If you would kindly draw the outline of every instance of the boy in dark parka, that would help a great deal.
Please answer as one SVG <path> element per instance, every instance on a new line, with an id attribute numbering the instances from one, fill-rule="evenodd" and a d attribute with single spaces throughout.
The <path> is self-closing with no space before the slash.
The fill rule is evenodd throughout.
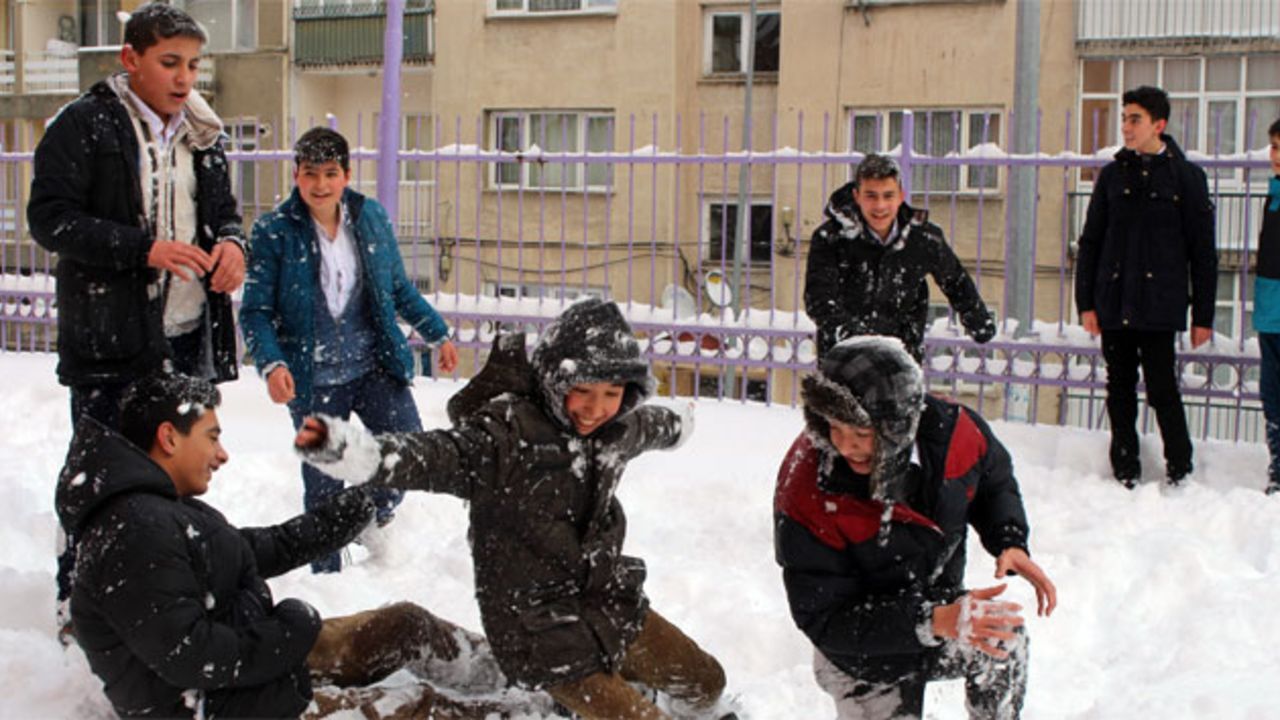
<path id="1" fill-rule="evenodd" d="M 627 682 L 637 682 L 670 695 L 673 711 L 707 712 L 716 705 L 725 684 L 723 671 L 717 661 L 651 608 L 642 587 L 646 572 L 643 560 L 621 554 L 627 519 L 615 494 L 627 462 L 645 450 L 676 448 L 692 431 L 692 415 L 643 404 L 654 384 L 631 330 L 614 303 L 590 299 L 571 306 L 545 330 L 532 356 L 529 383 L 514 381 L 512 391 L 486 401 L 453 429 L 372 437 L 331 418 L 307 419 L 296 441 L 304 459 L 345 480 L 452 494 L 469 501 L 477 596 L 486 633 L 503 672 L 516 684 L 544 689 L 582 718 L 663 718 L 667 715 Z"/>

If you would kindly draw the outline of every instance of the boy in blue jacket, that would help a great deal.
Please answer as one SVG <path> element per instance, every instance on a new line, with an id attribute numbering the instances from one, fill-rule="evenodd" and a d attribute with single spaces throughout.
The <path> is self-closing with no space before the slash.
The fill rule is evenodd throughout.
<path id="1" fill-rule="evenodd" d="M 456 367 L 457 351 L 448 338 L 448 327 L 406 276 L 392 227 L 381 204 L 350 189 L 350 151 L 345 137 L 330 128 L 316 127 L 304 133 L 295 144 L 295 189 L 290 197 L 255 223 L 252 233 L 249 269 L 239 318 L 246 343 L 274 403 L 287 403 L 296 429 L 304 416 L 319 413 L 346 419 L 354 412 L 372 432 L 420 431 L 422 425 L 409 388 L 414 362 L 405 336 L 396 323 L 397 315 L 405 319 L 438 354 L 440 369 L 448 374 Z M 344 484 L 304 464 L 304 506 L 309 510 L 342 488 Z M 379 526 L 388 523 L 403 494 L 385 489 L 377 496 Z M 339 553 L 312 562 L 313 572 L 338 572 L 342 567 Z"/>
<path id="2" fill-rule="evenodd" d="M 1266 424 L 1266 439 L 1270 455 L 1266 493 L 1271 496 L 1280 492 L 1280 118 L 1269 127 L 1271 168 L 1275 174 L 1270 180 L 1258 245 L 1254 302 L 1253 325 L 1258 334 L 1261 353 L 1261 370 L 1260 387 Z"/>

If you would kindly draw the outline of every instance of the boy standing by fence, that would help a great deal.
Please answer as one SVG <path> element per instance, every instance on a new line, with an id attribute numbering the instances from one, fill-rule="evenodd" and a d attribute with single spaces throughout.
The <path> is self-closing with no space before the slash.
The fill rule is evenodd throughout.
<path id="1" fill-rule="evenodd" d="M 1266 440 L 1270 455 L 1266 493 L 1270 495 L 1280 494 L 1280 118 L 1269 127 L 1271 169 L 1275 175 L 1270 179 L 1259 238 L 1255 280 L 1253 323 L 1258 335 L 1261 354 L 1261 371 L 1260 386 L 1266 425 Z"/>
<path id="2" fill-rule="evenodd" d="M 1217 278 L 1217 259 L 1214 238 L 1214 209 L 1203 170 L 1189 161 L 1173 139 L 1165 133 L 1170 113 L 1169 96 L 1159 88 L 1144 86 L 1123 93 L 1122 131 L 1125 146 L 1100 173 L 1094 186 L 1078 251 L 1075 292 L 1083 326 L 1093 336 L 1101 335 L 1102 352 L 1107 366 L 1107 410 L 1111 426 L 1110 460 L 1115 478 L 1131 490 L 1140 478 L 1137 389 L 1138 370 L 1141 365 L 1148 403 L 1155 411 L 1164 445 L 1168 484 L 1178 485 L 1193 471 L 1192 447 L 1179 389 L 1175 344 L 1176 334 L 1187 329 L 1187 307 L 1191 306 L 1191 347 L 1197 348 L 1212 338 Z"/>
<path id="3" fill-rule="evenodd" d="M 254 224 L 249 275 L 239 316 L 247 347 L 275 403 L 287 403 L 296 429 L 306 415 L 321 413 L 347 419 L 354 412 L 372 432 L 420 431 L 421 421 L 409 389 L 414 363 L 406 338 L 396 322 L 397 315 L 406 319 L 439 356 L 439 366 L 446 374 L 456 367 L 457 351 L 448 338 L 448 327 L 406 275 L 391 222 L 380 203 L 350 189 L 350 151 L 345 137 L 330 128 L 316 127 L 305 132 L 295 144 L 295 189 L 289 198 Z M 304 506 L 310 510 L 344 485 L 311 466 L 303 465 Z M 402 494 L 385 488 L 377 495 L 379 525 L 389 523 Z M 339 572 L 342 566 L 339 553 L 312 562 L 313 572 Z"/>
<path id="4" fill-rule="evenodd" d="M 235 330 L 230 295 L 243 281 L 245 264 L 241 221 L 230 188 L 221 122 L 193 86 L 206 35 L 189 15 L 166 4 L 151 2 L 134 11 L 126 24 L 120 58 L 125 72 L 110 76 L 58 112 L 35 151 L 28 219 L 32 236 L 44 249 L 58 253 L 57 277 L 59 381 L 70 387 L 72 426 L 85 414 L 112 428 L 118 427 L 121 395 L 130 383 L 170 362 L 179 372 L 219 382 L 237 378 Z M 63 632 L 70 630 L 65 607 L 75 555 L 73 538 L 67 537 L 58 559 L 59 618 Z"/>

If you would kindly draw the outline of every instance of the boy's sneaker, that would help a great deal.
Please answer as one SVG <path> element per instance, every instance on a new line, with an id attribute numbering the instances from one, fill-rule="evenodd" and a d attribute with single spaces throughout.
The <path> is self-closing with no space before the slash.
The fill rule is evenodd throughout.
<path id="1" fill-rule="evenodd" d="M 1167 468 L 1167 480 L 1170 487 L 1179 487 L 1183 485 L 1185 480 L 1191 473 L 1193 469 L 1193 465 L 1189 462 L 1184 464 L 1170 464 Z"/>
<path id="2" fill-rule="evenodd" d="M 1140 478 L 1140 470 L 1136 469 L 1125 469 L 1113 471 L 1115 479 L 1127 489 L 1132 490 L 1136 488 L 1138 479 Z"/>

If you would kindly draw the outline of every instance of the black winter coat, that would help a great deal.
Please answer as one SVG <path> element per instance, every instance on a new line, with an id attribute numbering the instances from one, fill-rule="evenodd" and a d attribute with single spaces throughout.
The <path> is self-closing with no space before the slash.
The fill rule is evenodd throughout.
<path id="1" fill-rule="evenodd" d="M 648 602 L 642 587 L 647 572 L 641 559 L 621 555 L 627 519 L 615 494 L 627 462 L 644 451 L 672 447 L 680 437 L 681 421 L 671 410 L 643 405 L 585 438 L 558 423 L 538 400 L 507 394 L 490 401 L 456 429 L 380 437 L 382 455 L 398 458 L 390 469 L 384 465 L 372 482 L 405 489 L 448 493 L 469 501 L 471 536 L 477 594 L 484 628 L 501 668 L 511 681 L 534 688 L 573 681 L 598 672 L 617 672 L 627 648 L 641 629 Z"/>
<path id="2" fill-rule="evenodd" d="M 78 537 L 78 556 L 70 608 L 77 639 L 117 713 L 125 717 L 192 717 L 201 702 L 205 718 L 256 717 L 297 717 L 311 701 L 311 686 L 305 660 L 319 633 L 321 619 L 308 604 L 292 598 L 275 604 L 265 579 L 288 571 L 349 542 L 372 518 L 373 505 L 365 489 L 348 490 L 323 507 L 273 527 L 236 529 L 215 509 L 195 498 L 178 498 L 169 475 L 129 441 L 87 416 L 80 422 L 57 488 L 56 508 L 63 526 Z"/>
<path id="3" fill-rule="evenodd" d="M 932 607 L 951 602 L 964 592 L 965 542 L 968 524 L 976 528 L 986 550 L 994 556 L 1011 547 L 1027 548 L 1028 528 L 1009 454 L 978 415 L 962 406 L 930 396 L 921 415 L 916 442 L 919 464 L 911 464 L 903 489 L 903 501 L 895 504 L 885 544 L 878 543 L 883 505 L 870 499 L 867 476 L 857 476 L 829 445 L 815 442 L 807 432 L 796 440 L 780 468 L 775 503 L 775 551 L 783 576 L 794 621 L 826 657 L 849 674 L 870 679 L 876 669 L 926 652 L 932 639 Z"/>
<path id="4" fill-rule="evenodd" d="M 126 107 L 105 80 L 59 111 L 35 150 L 33 178 L 27 212 L 32 236 L 42 247 L 58 254 L 57 276 L 59 379 L 65 385 L 129 382 L 158 368 L 170 351 L 163 332 L 163 292 L 158 271 L 146 265 L 154 239 L 147 228 L 139 170 L 139 145 Z M 208 252 L 223 237 L 245 246 L 241 220 L 231 193 L 226 157 L 220 142 L 193 153 L 196 186 L 197 244 Z M 216 383 L 238 377 L 235 330 L 230 295 L 210 291 L 206 274 L 206 346 Z"/>
<path id="5" fill-rule="evenodd" d="M 1189 304 L 1194 326 L 1212 329 L 1217 279 L 1217 257 L 1214 241 L 1214 211 L 1203 170 L 1187 160 L 1173 139 L 1165 134 L 1166 153 L 1148 157 L 1124 148 L 1098 175 L 1079 242 L 1075 286 L 1076 303 L 1081 313 L 1095 311 L 1102 330 L 1185 331 Z"/>
<path id="6" fill-rule="evenodd" d="M 804 299 L 806 312 L 816 324 L 819 357 L 845 337 L 868 335 L 885 335 L 899 338 L 917 361 L 923 357 L 923 340 L 928 316 L 929 292 L 925 276 L 931 275 L 958 315 L 967 333 L 979 342 L 988 342 L 995 333 L 995 324 L 974 283 L 947 242 L 941 228 L 927 220 L 928 212 L 901 205 L 897 220 L 900 231 L 897 241 L 886 247 L 866 226 L 853 198 L 853 182 L 833 192 L 824 211 L 828 219 L 814 232 L 807 261 Z"/>

